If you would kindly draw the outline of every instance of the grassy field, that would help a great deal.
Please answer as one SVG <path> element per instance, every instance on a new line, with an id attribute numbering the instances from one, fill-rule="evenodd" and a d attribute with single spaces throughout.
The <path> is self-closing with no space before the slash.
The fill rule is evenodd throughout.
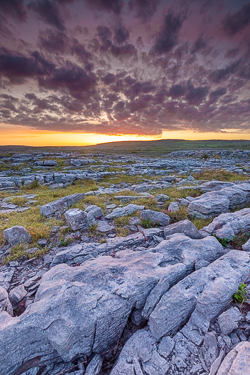
<path id="1" fill-rule="evenodd" d="M 126 154 L 156 155 L 166 154 L 173 151 L 188 150 L 206 150 L 210 149 L 219 150 L 250 150 L 250 141 L 244 140 L 234 140 L 230 141 L 220 140 L 207 140 L 203 141 L 201 140 L 195 141 L 177 140 L 140 141 L 133 141 L 113 142 L 89 146 L 45 147 L 11 146 L 0 146 L 0 156 L 9 153 L 9 155 L 20 151 L 20 153 L 33 151 L 50 152 L 61 152 L 59 151 L 70 152 L 77 151 L 83 154 L 91 153 L 95 153 Z"/>

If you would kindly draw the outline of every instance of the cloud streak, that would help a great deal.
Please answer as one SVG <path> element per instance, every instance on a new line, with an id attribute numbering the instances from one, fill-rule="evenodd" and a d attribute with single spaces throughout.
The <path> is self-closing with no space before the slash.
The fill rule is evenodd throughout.
<path id="1" fill-rule="evenodd" d="M 0 121 L 5 124 L 29 126 L 38 129 L 71 132 L 93 132 L 108 134 L 160 135 L 164 130 L 221 131 L 235 129 L 244 132 L 250 131 L 250 103 L 249 94 L 250 64 L 249 56 L 250 2 L 244 0 L 237 2 L 230 0 L 219 5 L 216 1 L 207 2 L 172 0 L 167 1 L 139 0 L 33 0 L 27 1 L 1 0 L 0 5 L 0 20 L 4 35 L 0 51 Z M 19 28 L 14 27 L 18 20 Z"/>

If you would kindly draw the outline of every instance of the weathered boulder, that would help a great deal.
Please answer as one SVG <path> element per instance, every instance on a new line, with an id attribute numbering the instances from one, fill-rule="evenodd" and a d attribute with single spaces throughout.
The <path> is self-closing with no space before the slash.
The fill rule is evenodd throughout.
<path id="1" fill-rule="evenodd" d="M 204 218 L 216 216 L 226 212 L 236 207 L 244 207 L 250 200 L 250 183 L 242 183 L 240 184 L 233 184 L 229 187 L 222 188 L 218 191 L 214 191 L 206 193 L 196 198 L 190 203 L 188 207 L 190 214 L 196 215 L 198 217 Z"/>
<path id="2" fill-rule="evenodd" d="M 64 215 L 67 223 L 69 225 L 71 229 L 75 231 L 75 230 L 86 229 L 88 226 L 87 213 L 77 208 L 73 209 L 70 209 L 66 211 Z"/>
<path id="3" fill-rule="evenodd" d="M 141 311 L 151 291 L 163 277 L 170 286 L 192 271 L 197 253 L 193 250 L 195 246 L 186 246 L 185 242 L 201 242 L 200 256 L 212 260 L 218 257 L 223 250 L 220 244 L 213 237 L 200 240 L 192 240 L 184 236 L 173 235 L 179 243 L 179 256 L 174 255 L 172 243 L 162 248 L 136 252 L 127 250 L 119 252 L 115 257 L 103 256 L 87 261 L 81 267 L 70 267 L 64 264 L 54 267 L 43 276 L 33 304 L 29 305 L 25 312 L 20 317 L 12 318 L 5 312 L 0 313 L 0 342 L 5 344 L 0 346 L 0 356 L 6 360 L 0 362 L 0 373 L 11 375 L 15 374 L 25 367 L 27 372 L 28 368 L 45 366 L 60 360 L 68 362 L 83 356 L 89 356 L 93 353 L 101 354 L 118 341 L 123 331 L 130 313 L 135 310 Z M 181 276 L 178 267 L 178 262 L 183 269 Z M 211 244 L 202 251 L 201 250 L 206 243 Z"/>
<path id="4" fill-rule="evenodd" d="M 245 279 L 249 272 L 250 260 L 248 254 L 237 250 L 233 250 L 208 266 L 200 269 L 185 278 L 163 295 L 160 301 L 150 315 L 149 320 L 149 327 L 154 337 L 158 339 L 167 334 L 175 333 L 180 327 L 188 321 L 183 330 L 184 335 L 193 341 L 198 343 L 202 341 L 202 337 L 201 333 L 205 334 L 209 326 L 211 320 L 219 314 L 219 312 L 226 308 L 236 290 L 241 282 Z"/>
<path id="5" fill-rule="evenodd" d="M 250 342 L 242 342 L 239 344 L 232 350 L 229 353 L 225 358 L 219 368 L 217 375 L 250 375 L 250 365 L 249 367 L 250 359 Z"/>
<path id="6" fill-rule="evenodd" d="M 164 226 L 168 225 L 170 221 L 170 217 L 167 215 L 161 212 L 155 211 L 148 209 L 140 212 L 140 218 L 146 220 L 148 220 L 153 225 L 157 225 Z"/>
<path id="7" fill-rule="evenodd" d="M 215 235 L 219 238 L 223 239 L 224 238 L 231 240 L 238 234 L 248 232 L 250 229 L 250 208 L 247 208 L 231 213 L 222 214 L 215 218 L 209 225 L 204 227 L 201 231 L 202 234 L 207 235 Z"/>
<path id="8" fill-rule="evenodd" d="M 17 225 L 10 228 L 5 229 L 3 232 L 4 237 L 11 246 L 14 246 L 23 243 L 27 243 L 31 241 L 32 239 L 30 234 L 27 229 L 22 226 Z"/>
<path id="9" fill-rule="evenodd" d="M 140 205 L 133 204 L 129 204 L 129 205 L 119 208 L 115 208 L 111 213 L 106 216 L 106 219 L 113 219 L 117 217 L 125 216 L 130 215 L 136 212 L 138 212 L 144 209 L 144 206 Z"/>
<path id="10" fill-rule="evenodd" d="M 164 230 L 164 234 L 165 238 L 170 235 L 177 233 L 182 233 L 189 237 L 193 239 L 199 239 L 203 238 L 203 237 L 193 223 L 187 219 L 186 219 L 170 225 L 168 225 Z"/>
<path id="11" fill-rule="evenodd" d="M 220 214 L 224 212 L 228 212 L 230 203 L 228 197 L 220 193 L 220 191 L 218 192 L 212 192 L 206 193 L 196 198 L 189 204 L 188 209 L 190 213 L 191 214 L 196 216 L 197 217 L 202 218 L 206 218 L 215 216 Z"/>
<path id="12" fill-rule="evenodd" d="M 80 200 L 84 198 L 85 194 L 83 193 L 76 193 L 71 195 L 70 195 L 41 206 L 40 209 L 42 215 L 47 217 L 56 216 L 60 215 L 67 211 L 72 205 L 76 203 Z"/>

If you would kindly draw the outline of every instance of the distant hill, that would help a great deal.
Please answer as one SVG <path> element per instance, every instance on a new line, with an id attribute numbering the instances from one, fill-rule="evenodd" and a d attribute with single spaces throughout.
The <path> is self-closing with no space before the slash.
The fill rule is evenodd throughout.
<path id="1" fill-rule="evenodd" d="M 63 151 L 67 152 L 74 151 L 80 151 L 84 153 L 100 153 L 125 154 L 129 153 L 142 155 L 145 154 L 157 155 L 164 154 L 174 151 L 185 150 L 229 149 L 236 150 L 250 150 L 250 141 L 246 140 L 206 140 L 190 141 L 179 139 L 163 139 L 165 140 L 149 141 L 130 141 L 112 142 L 88 146 L 84 146 L 42 147 L 18 146 L 0 146 L 0 153 L 27 152 L 33 151 L 50 152 L 54 151 L 58 152 Z"/>

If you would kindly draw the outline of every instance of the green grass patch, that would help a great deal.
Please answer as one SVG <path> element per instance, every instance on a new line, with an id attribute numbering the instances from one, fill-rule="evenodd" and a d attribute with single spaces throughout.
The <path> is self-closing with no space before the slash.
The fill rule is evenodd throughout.
<path id="1" fill-rule="evenodd" d="M 199 173 L 193 174 L 193 177 L 198 180 L 215 180 L 233 182 L 239 180 L 237 181 L 242 181 L 249 180 L 249 176 L 245 175 L 241 175 L 237 173 L 233 172 L 226 171 L 222 169 L 212 170 L 208 169 L 204 169 L 203 171 Z"/>

